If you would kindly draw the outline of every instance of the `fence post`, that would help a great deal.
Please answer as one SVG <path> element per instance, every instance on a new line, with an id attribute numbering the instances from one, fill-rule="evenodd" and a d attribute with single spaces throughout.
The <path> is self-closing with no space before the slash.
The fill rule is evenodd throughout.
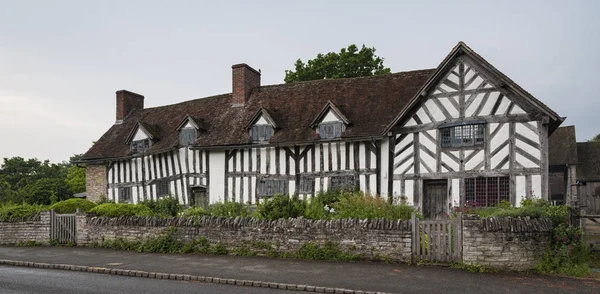
<path id="1" fill-rule="evenodd" d="M 418 235 L 417 230 L 418 232 L 416 216 L 414 212 L 411 215 L 411 230 L 412 236 L 411 241 L 412 239 L 411 250 L 411 263 L 415 264 L 416 260 L 415 256 L 416 254 L 417 246 L 417 242 L 419 242 L 418 237 Z"/>
<path id="2" fill-rule="evenodd" d="M 462 262 L 463 240 L 462 242 L 463 229 L 463 225 L 462 212 L 458 212 L 457 225 L 457 245 L 457 262 Z"/>

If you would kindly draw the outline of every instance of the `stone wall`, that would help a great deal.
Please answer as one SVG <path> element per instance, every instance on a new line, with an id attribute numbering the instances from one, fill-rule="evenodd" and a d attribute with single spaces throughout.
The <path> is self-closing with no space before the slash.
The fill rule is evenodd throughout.
<path id="1" fill-rule="evenodd" d="M 106 193 L 107 188 L 106 167 L 105 165 L 97 165 L 89 164 L 86 168 L 86 186 L 87 200 L 94 202 L 96 202 L 102 198 L 107 196 Z"/>
<path id="2" fill-rule="evenodd" d="M 483 219 L 476 217 L 463 217 L 463 264 L 474 264 L 488 267 L 521 270 L 532 268 L 546 252 L 550 243 L 553 228 L 552 223 L 549 219 L 531 219 L 527 217 L 522 218 L 498 217 Z"/>
<path id="3" fill-rule="evenodd" d="M 267 245 L 280 252 L 294 252 L 307 242 L 323 244 L 327 241 L 338 242 L 343 250 L 360 255 L 365 258 L 385 258 L 407 262 L 411 260 L 411 226 L 409 221 L 365 220 L 345 220 L 319 221 L 303 219 L 284 219 L 272 221 L 249 218 L 223 218 L 213 217 L 164 219 L 149 217 L 121 217 L 117 218 L 79 217 L 78 224 L 84 223 L 87 233 L 78 233 L 78 245 L 97 243 L 118 238 L 130 241 L 141 241 L 165 232 L 172 226 L 177 228 L 176 235 L 181 241 L 187 241 L 202 236 L 206 238 L 213 244 L 220 242 L 232 251 L 241 247 L 251 247 L 255 244 Z"/>
<path id="4" fill-rule="evenodd" d="M 13 245 L 22 242 L 33 241 L 38 243 L 47 244 L 49 243 L 50 235 L 50 212 L 44 211 L 27 221 L 15 222 L 0 222 L 0 244 L 7 245 Z"/>

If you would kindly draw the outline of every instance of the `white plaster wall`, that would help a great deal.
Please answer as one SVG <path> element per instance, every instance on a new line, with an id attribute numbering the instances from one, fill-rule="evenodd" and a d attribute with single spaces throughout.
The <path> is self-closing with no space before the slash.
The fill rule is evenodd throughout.
<path id="1" fill-rule="evenodd" d="M 452 203 L 452 206 L 455 207 L 461 206 L 460 203 L 460 179 L 451 179 L 452 187 L 451 191 L 452 195 L 451 199 Z"/>
<path id="2" fill-rule="evenodd" d="M 209 195 L 209 199 L 210 203 L 222 202 L 224 199 L 224 186 L 225 174 L 223 162 L 225 162 L 225 151 L 215 150 L 210 152 L 209 159 L 209 164 L 210 168 L 209 172 L 210 182 L 208 189 Z"/>
<path id="3" fill-rule="evenodd" d="M 531 193 L 533 197 L 538 199 L 542 197 L 541 184 L 541 175 L 532 175 L 531 177 L 532 185 L 532 189 Z"/>
<path id="4" fill-rule="evenodd" d="M 389 138 L 387 138 L 382 140 L 380 148 L 381 148 L 380 166 L 381 166 L 380 174 L 381 184 L 381 195 L 387 197 L 392 195 L 388 195 L 388 177 L 391 176 L 388 171 L 389 169 Z"/>
<path id="5" fill-rule="evenodd" d="M 321 122 L 338 122 L 342 121 L 331 111 L 328 111 L 326 115 L 323 118 Z"/>
<path id="6" fill-rule="evenodd" d="M 515 202 L 516 200 L 515 206 L 520 206 L 520 202 L 526 197 L 527 193 L 526 189 L 525 176 L 516 176 L 515 179 L 516 189 Z"/>
<path id="7" fill-rule="evenodd" d="M 148 135 L 140 128 L 139 127 L 134 136 L 133 141 L 143 140 L 148 138 Z"/>
<path id="8" fill-rule="evenodd" d="M 261 115 L 254 124 L 255 125 L 269 125 L 269 124 L 265 118 Z"/>
<path id="9" fill-rule="evenodd" d="M 476 154 L 469 161 L 465 163 L 465 170 L 474 170 L 475 167 L 479 164 L 484 161 L 484 156 L 485 152 L 483 151 L 484 150 L 480 151 Z M 483 165 L 478 169 L 481 169 L 485 166 Z"/>
<path id="10" fill-rule="evenodd" d="M 414 205 L 415 201 L 414 203 L 414 180 L 405 180 L 405 196 L 407 197 L 407 201 L 410 205 Z"/>

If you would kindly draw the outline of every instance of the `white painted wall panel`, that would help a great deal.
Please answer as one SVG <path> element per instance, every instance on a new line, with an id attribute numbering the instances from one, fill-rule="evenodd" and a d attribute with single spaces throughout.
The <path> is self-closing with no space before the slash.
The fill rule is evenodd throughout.
<path id="1" fill-rule="evenodd" d="M 465 112 L 465 116 L 468 117 L 472 117 L 480 104 L 481 104 L 484 94 L 482 93 L 480 93 L 476 95 L 476 96 Z"/>
<path id="2" fill-rule="evenodd" d="M 516 201 L 515 206 L 519 206 L 522 199 L 527 195 L 525 179 L 525 176 L 516 176 L 515 179 L 516 194 L 515 201 Z"/>
<path id="3" fill-rule="evenodd" d="M 323 118 L 321 122 L 338 122 L 342 121 L 331 111 L 328 111 L 326 115 Z"/>
<path id="4" fill-rule="evenodd" d="M 414 180 L 405 180 L 405 195 L 402 196 L 405 196 L 407 199 L 407 203 L 410 205 L 414 205 L 415 201 L 414 203 Z"/>
<path id="5" fill-rule="evenodd" d="M 532 188 L 531 195 L 535 198 L 541 198 L 542 194 L 542 184 L 541 175 L 532 175 L 531 178 L 532 184 Z"/>
<path id="6" fill-rule="evenodd" d="M 459 207 L 460 205 L 460 179 L 451 179 L 452 188 L 451 191 L 451 196 L 452 206 L 455 207 Z"/>
<path id="7" fill-rule="evenodd" d="M 474 170 L 474 169 L 476 166 L 484 161 L 484 156 L 485 152 L 482 150 L 473 156 L 473 158 L 467 162 L 465 164 L 465 170 Z M 483 165 L 478 169 L 481 169 L 485 166 Z"/>
<path id="8" fill-rule="evenodd" d="M 139 127 L 135 134 L 133 139 L 131 140 L 134 141 L 135 141 L 147 139 L 149 138 L 147 134 L 140 128 Z"/>
<path id="9" fill-rule="evenodd" d="M 533 131 L 526 127 L 525 127 L 523 123 L 515 123 L 515 131 L 523 136 L 532 140 L 537 143 L 539 143 L 539 135 L 537 132 L 533 132 Z"/>
<path id="10" fill-rule="evenodd" d="M 382 140 L 381 147 L 381 155 L 380 162 L 381 168 L 380 172 L 381 186 L 381 193 L 387 196 L 392 196 L 388 194 L 388 177 L 393 177 L 393 175 L 389 175 L 389 138 L 385 138 L 387 139 Z"/>
<path id="11" fill-rule="evenodd" d="M 210 199 L 210 203 L 214 203 L 219 202 L 224 200 L 224 168 L 223 162 L 225 162 L 225 152 L 223 151 L 213 150 L 215 151 L 210 151 L 209 162 L 210 169 L 209 172 L 210 181 L 210 185 L 208 186 Z"/>
<path id="12" fill-rule="evenodd" d="M 441 121 L 445 120 L 445 117 L 443 113 L 435 103 L 430 99 L 428 99 L 425 103 L 426 106 L 429 110 L 431 114 L 434 118 L 437 121 Z"/>
<path id="13" fill-rule="evenodd" d="M 438 99 L 445 108 L 450 114 L 452 118 L 458 118 L 459 116 L 459 110 L 455 108 L 447 98 L 438 98 Z"/>
<path id="14" fill-rule="evenodd" d="M 430 123 L 432 122 L 427 115 L 425 111 L 421 108 L 420 108 L 416 113 L 419 118 L 420 118 L 423 123 Z"/>

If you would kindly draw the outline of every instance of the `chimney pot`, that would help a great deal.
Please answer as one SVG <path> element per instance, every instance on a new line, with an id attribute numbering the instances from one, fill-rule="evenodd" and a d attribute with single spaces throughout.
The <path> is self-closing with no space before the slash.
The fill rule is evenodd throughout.
<path id="1" fill-rule="evenodd" d="M 125 90 L 121 90 L 116 92 L 116 124 L 119 124 L 123 122 L 124 118 L 128 116 L 133 110 L 138 109 L 144 109 L 144 96 L 136 93 Z"/>
<path id="2" fill-rule="evenodd" d="M 240 106 L 244 105 L 250 94 L 253 88 L 260 87 L 260 81 L 261 73 L 253 68 L 246 64 L 242 63 L 243 64 L 237 64 L 232 66 L 232 106 Z"/>

